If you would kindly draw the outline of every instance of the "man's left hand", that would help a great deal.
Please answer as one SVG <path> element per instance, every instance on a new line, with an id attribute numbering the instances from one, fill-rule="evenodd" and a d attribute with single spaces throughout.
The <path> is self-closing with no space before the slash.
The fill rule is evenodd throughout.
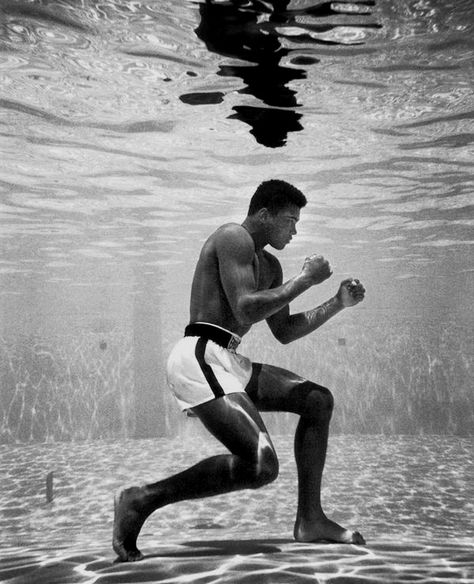
<path id="1" fill-rule="evenodd" d="M 365 289 L 358 279 L 349 278 L 341 282 L 337 295 L 337 296 L 343 307 L 348 307 L 353 306 L 359 303 L 364 299 L 365 293 Z"/>

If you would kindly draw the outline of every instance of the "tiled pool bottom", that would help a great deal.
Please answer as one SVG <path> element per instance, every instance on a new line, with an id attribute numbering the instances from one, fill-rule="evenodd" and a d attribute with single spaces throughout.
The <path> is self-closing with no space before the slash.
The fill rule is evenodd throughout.
<path id="1" fill-rule="evenodd" d="M 328 515 L 348 527 L 360 529 L 367 541 L 367 547 L 296 544 L 291 538 L 296 500 L 296 485 L 291 436 L 274 437 L 282 471 L 274 484 L 256 491 L 244 491 L 210 499 L 182 503 L 162 509 L 152 516 L 144 526 L 138 545 L 146 555 L 145 561 L 131 565 L 115 564 L 110 544 L 113 494 L 120 486 L 155 480 L 178 471 L 206 456 L 222 451 L 220 446 L 191 431 L 183 440 L 171 439 L 20 446 L 2 446 L 0 470 L 4 478 L 1 488 L 1 541 L 0 580 L 11 584 L 89 582 L 270 582 L 334 582 L 427 582 L 474 582 L 474 499 L 473 440 L 467 438 L 432 436 L 419 437 L 341 436 L 331 437 L 322 498 Z M 46 503 L 45 475 L 54 471 L 54 502 Z"/>

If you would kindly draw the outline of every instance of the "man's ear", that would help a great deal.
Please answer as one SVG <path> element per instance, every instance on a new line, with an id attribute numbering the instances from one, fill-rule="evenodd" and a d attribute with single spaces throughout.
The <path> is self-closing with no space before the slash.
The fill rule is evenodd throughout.
<path id="1" fill-rule="evenodd" d="M 268 209 L 264 207 L 257 211 L 257 217 L 259 221 L 263 224 L 264 224 L 268 221 L 270 214 Z"/>

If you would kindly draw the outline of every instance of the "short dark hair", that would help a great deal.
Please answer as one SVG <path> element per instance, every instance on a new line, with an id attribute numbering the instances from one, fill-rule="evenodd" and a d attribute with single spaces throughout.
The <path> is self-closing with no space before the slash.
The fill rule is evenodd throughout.
<path id="1" fill-rule="evenodd" d="M 267 208 L 272 215 L 276 215 L 280 211 L 286 208 L 290 205 L 295 205 L 300 208 L 304 207 L 307 203 L 307 199 L 301 191 L 292 185 L 282 180 L 272 179 L 263 182 L 259 185 L 251 199 L 248 212 L 248 215 L 252 215 L 262 208 Z"/>

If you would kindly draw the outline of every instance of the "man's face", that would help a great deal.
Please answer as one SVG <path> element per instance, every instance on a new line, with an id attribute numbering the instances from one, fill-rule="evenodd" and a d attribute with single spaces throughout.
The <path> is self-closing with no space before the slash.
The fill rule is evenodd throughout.
<path id="1" fill-rule="evenodd" d="M 296 228 L 296 224 L 299 220 L 300 216 L 300 209 L 295 205 L 290 205 L 290 206 L 280 211 L 275 215 L 268 214 L 267 235 L 269 245 L 270 245 L 276 249 L 281 250 L 290 242 L 293 236 L 297 233 Z"/>

